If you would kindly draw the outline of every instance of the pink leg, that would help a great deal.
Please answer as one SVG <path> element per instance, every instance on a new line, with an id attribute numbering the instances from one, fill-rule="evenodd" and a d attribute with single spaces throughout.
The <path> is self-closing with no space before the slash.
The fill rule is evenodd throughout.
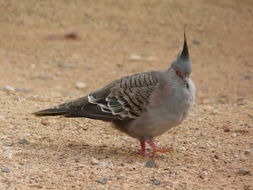
<path id="1" fill-rule="evenodd" d="M 141 150 L 136 153 L 142 155 L 144 156 L 147 156 L 148 154 L 146 149 L 145 140 L 140 140 Z"/>
<path id="2" fill-rule="evenodd" d="M 160 153 L 171 152 L 172 150 L 172 148 L 158 148 L 156 144 L 150 139 L 146 141 L 146 142 L 152 147 L 153 151 L 151 154 L 151 156 L 155 156 L 156 154 L 156 152 L 162 152 Z"/>

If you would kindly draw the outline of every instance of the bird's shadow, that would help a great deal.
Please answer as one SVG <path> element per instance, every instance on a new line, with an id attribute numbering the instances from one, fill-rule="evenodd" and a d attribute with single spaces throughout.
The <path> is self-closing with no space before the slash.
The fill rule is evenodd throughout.
<path id="1" fill-rule="evenodd" d="M 60 144 L 62 145 L 50 143 L 50 145 L 41 143 L 30 143 L 22 147 L 22 149 L 33 150 L 40 152 L 40 150 L 43 150 L 43 152 L 48 152 L 47 154 L 48 159 L 50 159 L 50 155 L 53 155 L 60 158 L 64 153 L 64 157 L 69 159 L 74 158 L 72 159 L 79 158 L 90 158 L 105 159 L 109 158 L 111 160 L 122 160 L 125 162 L 144 162 L 151 159 L 148 157 L 144 157 L 135 153 L 138 151 L 138 148 L 134 149 L 136 148 L 126 146 L 122 147 L 113 145 L 112 146 L 106 145 L 99 145 L 79 144 L 75 143 L 65 144 Z M 51 160 L 55 160 L 55 158 L 53 159 Z"/>

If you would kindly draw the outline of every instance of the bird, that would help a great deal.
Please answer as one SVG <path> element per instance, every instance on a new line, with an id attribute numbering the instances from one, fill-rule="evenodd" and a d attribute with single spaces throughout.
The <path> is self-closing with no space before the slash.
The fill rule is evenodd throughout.
<path id="1" fill-rule="evenodd" d="M 57 116 L 61 115 L 65 117 L 83 117 L 112 123 L 114 127 L 134 138 L 138 139 L 140 143 L 140 150 L 135 152 L 143 156 L 155 156 L 159 153 L 171 152 L 172 148 L 159 148 L 154 142 L 154 138 L 163 134 L 172 128 L 181 124 L 188 114 L 190 109 L 193 105 L 195 100 L 195 86 L 190 77 L 192 69 L 186 37 L 186 31 L 184 31 L 184 39 L 182 51 L 170 65 L 169 69 L 163 70 L 159 70 L 139 73 L 123 77 L 117 80 L 111 82 L 105 86 L 84 96 L 67 102 L 51 108 L 35 112 L 34 115 L 39 116 Z M 152 151 L 147 151 L 146 144 L 150 145 Z"/>

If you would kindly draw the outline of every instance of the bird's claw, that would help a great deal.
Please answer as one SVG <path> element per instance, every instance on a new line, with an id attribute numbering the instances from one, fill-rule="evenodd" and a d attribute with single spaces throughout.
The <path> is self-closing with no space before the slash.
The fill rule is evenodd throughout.
<path id="1" fill-rule="evenodd" d="M 161 157 L 156 153 L 162 153 L 171 152 L 174 150 L 171 148 L 161 148 L 154 150 L 151 152 L 144 151 L 140 150 L 136 152 L 133 153 L 136 155 L 140 155 L 146 157 L 154 158 L 155 157 Z"/>
<path id="2" fill-rule="evenodd" d="M 171 152 L 174 150 L 171 148 L 159 148 L 154 150 L 150 153 L 150 157 L 160 157 L 160 156 L 156 154 L 158 153 L 162 153 Z"/>

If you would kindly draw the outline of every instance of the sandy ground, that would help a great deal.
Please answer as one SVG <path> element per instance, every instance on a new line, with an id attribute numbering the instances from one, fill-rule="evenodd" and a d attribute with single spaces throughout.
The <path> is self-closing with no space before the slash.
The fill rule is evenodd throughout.
<path id="1" fill-rule="evenodd" d="M 71 1 L 30 1 L 0 0 L 0 89 L 0 189 L 167 189 L 179 190 L 192 189 L 228 189 L 253 190 L 253 184 L 253 35 L 253 0 L 215 0 L 211 1 L 193 0 L 178 1 L 174 0 L 162 1 L 155 0 L 123 1 L 110 0 L 102 1 L 85 1 L 81 0 Z M 46 108 L 83 95 L 106 84 L 112 80 L 129 74 L 151 70 L 166 69 L 179 52 L 182 46 L 184 24 L 187 24 L 187 33 L 193 65 L 192 77 L 197 87 L 197 98 L 196 103 L 185 123 L 156 139 L 160 146 L 174 147 L 174 152 L 163 154 L 161 158 L 152 160 L 131 154 L 139 148 L 138 141 L 111 128 L 109 123 L 86 119 L 70 119 L 58 117 L 37 118 L 30 114 L 40 109 Z M 76 88 L 76 82 L 83 82 L 87 87 Z M 132 54 L 138 54 L 137 60 L 130 59 Z M 71 31 L 72 35 L 66 36 Z"/>

